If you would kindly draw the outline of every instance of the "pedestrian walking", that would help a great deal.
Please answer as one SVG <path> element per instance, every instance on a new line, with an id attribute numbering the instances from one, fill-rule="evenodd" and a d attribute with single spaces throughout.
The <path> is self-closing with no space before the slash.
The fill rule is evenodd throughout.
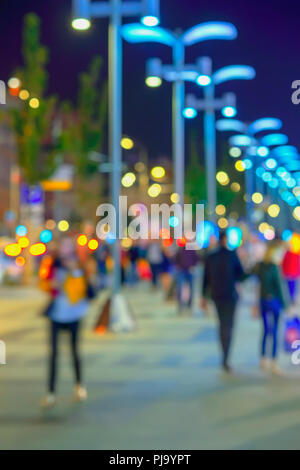
<path id="1" fill-rule="evenodd" d="M 186 250 L 185 247 L 180 247 L 177 253 L 175 258 L 175 262 L 177 273 L 177 297 L 178 301 L 179 313 L 181 313 L 186 306 L 189 310 L 192 306 L 193 294 L 193 284 L 194 276 L 193 272 L 198 262 L 198 257 L 196 251 L 192 250 Z M 185 301 L 184 296 L 184 290 L 187 286 L 188 290 L 187 301 Z"/>
<path id="2" fill-rule="evenodd" d="M 236 252 L 232 251 L 227 248 L 227 237 L 226 232 L 221 232 L 220 234 L 218 247 L 213 252 L 209 253 L 205 261 L 203 288 L 203 300 L 202 305 L 205 310 L 207 308 L 206 297 L 210 297 L 214 301 L 217 311 L 219 326 L 219 334 L 222 352 L 222 366 L 225 372 L 230 373 L 231 369 L 229 362 L 229 356 L 235 317 L 235 313 L 238 296 L 236 288 L 236 283 L 244 279 L 245 274 Z"/>

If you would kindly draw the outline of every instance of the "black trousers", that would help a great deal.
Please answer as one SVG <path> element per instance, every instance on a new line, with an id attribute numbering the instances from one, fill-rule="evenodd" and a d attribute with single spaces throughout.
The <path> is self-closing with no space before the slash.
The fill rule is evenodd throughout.
<path id="1" fill-rule="evenodd" d="M 228 360 L 232 338 L 232 334 L 234 325 L 235 312 L 236 306 L 236 300 L 221 300 L 217 299 L 219 300 L 215 300 L 219 323 L 219 334 L 221 345 L 223 357 L 223 365 L 228 365 Z"/>
<path id="2" fill-rule="evenodd" d="M 78 350 L 78 341 L 80 321 L 76 321 L 71 323 L 60 323 L 51 321 L 50 328 L 50 362 L 49 385 L 49 392 L 54 394 L 56 386 L 57 368 L 58 344 L 58 339 L 60 331 L 67 331 L 70 336 L 71 350 L 74 369 L 75 375 L 75 380 L 77 384 L 81 383 L 81 368 L 79 355 Z"/>

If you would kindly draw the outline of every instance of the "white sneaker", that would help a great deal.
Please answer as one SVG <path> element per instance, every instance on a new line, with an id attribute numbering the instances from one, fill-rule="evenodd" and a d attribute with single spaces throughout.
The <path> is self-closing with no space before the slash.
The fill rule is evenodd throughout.
<path id="1" fill-rule="evenodd" d="M 73 400 L 77 402 L 81 402 L 86 400 L 88 395 L 87 392 L 86 388 L 81 385 L 75 385 L 73 392 Z"/>
<path id="2" fill-rule="evenodd" d="M 40 404 L 41 408 L 44 409 L 44 410 L 53 408 L 56 404 L 57 402 L 55 394 L 51 393 L 48 393 L 46 396 L 41 399 Z"/>

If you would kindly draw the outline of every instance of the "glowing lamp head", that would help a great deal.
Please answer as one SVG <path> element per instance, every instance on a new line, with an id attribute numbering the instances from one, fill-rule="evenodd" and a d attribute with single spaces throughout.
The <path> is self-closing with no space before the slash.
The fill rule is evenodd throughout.
<path id="1" fill-rule="evenodd" d="M 232 118 L 236 116 L 237 112 L 236 108 L 232 106 L 225 106 L 221 111 L 223 116 L 227 118 Z"/>
<path id="2" fill-rule="evenodd" d="M 268 156 L 269 155 L 269 151 L 268 147 L 264 146 L 261 146 L 257 148 L 257 154 L 258 156 L 263 158 Z"/>
<path id="3" fill-rule="evenodd" d="M 155 88 L 161 86 L 162 82 L 162 79 L 160 77 L 156 76 L 148 76 L 145 81 L 147 86 L 153 88 Z"/>
<path id="4" fill-rule="evenodd" d="M 141 18 L 141 23 L 146 26 L 150 27 L 154 27 L 159 25 L 159 21 L 160 22 L 158 17 L 150 15 L 146 15 Z"/>
<path id="5" fill-rule="evenodd" d="M 196 80 L 197 84 L 201 86 L 207 86 L 211 84 L 212 80 L 210 76 L 209 75 L 201 74 Z"/>
<path id="6" fill-rule="evenodd" d="M 86 18 L 75 18 L 74 20 L 73 18 L 72 25 L 73 29 L 80 31 L 88 30 L 90 28 L 91 24 L 90 20 Z"/>
<path id="7" fill-rule="evenodd" d="M 183 116 L 187 119 L 192 119 L 196 117 L 197 116 L 197 112 L 195 108 L 189 107 L 185 107 L 183 111 Z"/>

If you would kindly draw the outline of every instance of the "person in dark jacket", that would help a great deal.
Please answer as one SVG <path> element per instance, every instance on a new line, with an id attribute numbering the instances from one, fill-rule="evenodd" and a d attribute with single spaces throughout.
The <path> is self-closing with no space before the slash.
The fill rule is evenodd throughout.
<path id="1" fill-rule="evenodd" d="M 283 285 L 278 267 L 274 262 L 274 252 L 277 248 L 272 245 L 270 245 L 267 250 L 263 261 L 255 266 L 253 271 L 258 278 L 260 285 L 260 302 L 261 316 L 263 323 L 263 331 L 261 347 L 261 368 L 265 370 L 268 366 L 267 356 L 266 352 L 268 340 L 272 340 L 272 344 L 271 355 L 272 359 L 271 366 L 271 371 L 276 374 L 280 373 L 277 363 L 277 346 L 278 328 L 281 309 L 287 306 L 287 298 L 285 294 Z"/>
<path id="2" fill-rule="evenodd" d="M 219 242 L 217 249 L 208 255 L 205 262 L 203 288 L 203 308 L 206 309 L 206 302 L 205 297 L 209 297 L 215 302 L 219 323 L 219 329 L 220 339 L 223 357 L 222 364 L 224 371 L 230 373 L 231 369 L 228 362 L 234 323 L 234 317 L 238 296 L 236 289 L 236 283 L 244 279 L 245 274 L 239 259 L 235 251 L 232 251 L 227 248 L 227 237 L 226 232 L 221 232 Z"/>

